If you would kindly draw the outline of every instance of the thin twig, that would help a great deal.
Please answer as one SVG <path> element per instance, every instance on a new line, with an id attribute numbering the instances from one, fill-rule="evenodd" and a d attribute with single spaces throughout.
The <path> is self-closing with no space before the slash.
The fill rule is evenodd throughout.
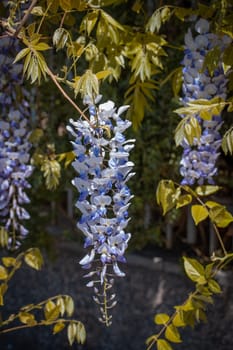
<path id="1" fill-rule="evenodd" d="M 64 90 L 59 83 L 56 78 L 56 77 L 48 67 L 47 66 L 46 71 L 52 80 L 59 90 L 63 95 L 70 103 L 79 113 L 79 114 L 83 116 L 88 123 L 92 126 L 93 126 L 90 121 L 80 108 L 77 105 L 69 96 Z"/>
<path id="2" fill-rule="evenodd" d="M 14 37 L 17 37 L 21 29 L 26 22 L 29 16 L 32 11 L 32 10 L 36 4 L 38 0 L 32 0 L 32 2 L 28 9 L 27 10 L 24 16 L 19 25 L 14 34 Z"/>

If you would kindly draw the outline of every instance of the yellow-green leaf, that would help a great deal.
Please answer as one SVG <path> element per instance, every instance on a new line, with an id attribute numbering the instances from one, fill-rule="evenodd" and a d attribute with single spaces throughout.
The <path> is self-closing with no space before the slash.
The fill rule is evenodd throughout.
<path id="1" fill-rule="evenodd" d="M 180 195 L 176 202 L 176 207 L 177 209 L 186 205 L 190 204 L 192 201 L 192 196 L 190 194 L 186 194 L 184 195 Z"/>
<path id="2" fill-rule="evenodd" d="M 73 297 L 67 296 L 65 298 L 65 306 L 66 312 L 69 317 L 72 316 L 72 315 L 74 311 L 74 302 L 72 298 Z"/>
<path id="3" fill-rule="evenodd" d="M 33 326 L 37 323 L 35 319 L 35 316 L 33 314 L 26 312 L 20 312 L 19 314 L 19 318 L 21 322 L 28 325 Z"/>
<path id="4" fill-rule="evenodd" d="M 4 280 L 8 278 L 8 272 L 6 268 L 4 266 L 0 265 L 0 280 Z"/>
<path id="5" fill-rule="evenodd" d="M 195 225 L 198 225 L 199 223 L 207 218 L 209 214 L 208 210 L 203 206 L 201 205 L 192 205 L 191 209 L 191 213 L 195 223 Z"/>
<path id="6" fill-rule="evenodd" d="M 220 286 L 216 280 L 212 279 L 211 278 L 208 282 L 208 286 L 209 288 L 212 292 L 218 294 L 216 293 L 221 293 L 222 291 Z"/>
<path id="7" fill-rule="evenodd" d="M 23 49 L 17 54 L 13 63 L 15 63 L 20 60 L 27 55 L 30 51 L 30 50 L 29 48 L 25 48 Z"/>
<path id="8" fill-rule="evenodd" d="M 34 46 L 34 49 L 38 51 L 44 51 L 49 49 L 50 47 L 49 45 L 43 42 L 41 42 Z"/>
<path id="9" fill-rule="evenodd" d="M 205 270 L 203 266 L 195 259 L 184 257 L 184 268 L 187 275 L 192 281 L 197 282 L 200 277 L 205 275 Z"/>
<path id="10" fill-rule="evenodd" d="M 98 80 L 104 79 L 110 75 L 111 73 L 112 72 L 108 70 L 104 70 L 102 71 L 98 71 L 100 72 L 96 73 L 96 76 Z"/>
<path id="11" fill-rule="evenodd" d="M 11 267 L 15 266 L 17 260 L 15 258 L 11 257 L 4 257 L 3 256 L 2 261 L 6 268 L 7 267 Z"/>
<path id="12" fill-rule="evenodd" d="M 170 319 L 169 315 L 168 315 L 164 313 L 158 313 L 160 314 L 155 315 L 154 320 L 155 323 L 159 325 L 166 324 L 169 320 Z"/>
<path id="13" fill-rule="evenodd" d="M 166 339 L 167 339 L 172 342 L 177 343 L 183 342 L 182 341 L 180 337 L 180 335 L 177 329 L 174 325 L 175 324 L 171 324 L 167 326 L 165 331 L 165 335 Z"/>
<path id="14" fill-rule="evenodd" d="M 156 195 L 156 199 L 158 204 L 162 206 L 163 210 L 163 215 L 164 215 L 175 206 L 176 202 L 174 195 L 176 194 L 176 190 L 173 181 L 169 180 L 161 180 L 157 188 Z"/>
<path id="15" fill-rule="evenodd" d="M 219 186 L 207 185 L 202 185 L 204 186 L 199 186 L 195 189 L 195 193 L 196 192 L 198 196 L 206 196 L 216 193 L 218 190 L 219 192 L 220 187 Z"/>
<path id="16" fill-rule="evenodd" d="M 170 344 L 167 340 L 163 339 L 158 339 L 157 342 L 157 350 L 172 350 L 172 348 Z"/>
<path id="17" fill-rule="evenodd" d="M 178 310 L 175 316 L 172 321 L 172 324 L 173 322 L 174 326 L 179 327 L 184 327 L 186 325 L 184 321 L 183 313 L 185 313 L 182 310 Z"/>
<path id="18" fill-rule="evenodd" d="M 67 328 L 67 332 L 68 340 L 71 347 L 74 342 L 76 337 L 77 332 L 76 325 L 76 324 L 72 322 L 71 321 Z"/>
<path id="19" fill-rule="evenodd" d="M 68 11 L 72 9 L 71 2 L 70 0 L 59 0 L 60 7 L 65 11 Z"/>
<path id="20" fill-rule="evenodd" d="M 84 325 L 80 322 L 78 322 L 76 329 L 76 338 L 78 343 L 83 344 L 85 343 L 86 339 L 86 331 Z"/>
<path id="21" fill-rule="evenodd" d="M 57 319 L 59 317 L 60 313 L 60 307 L 56 305 L 53 301 L 48 301 L 45 306 L 44 312 L 46 321 L 53 321 Z"/>
<path id="22" fill-rule="evenodd" d="M 41 254 L 39 249 L 38 248 L 34 248 L 30 250 L 29 250 L 25 255 L 24 259 L 27 265 L 28 265 L 33 268 L 37 270 L 40 270 L 42 266 L 43 262 L 43 258 Z"/>
<path id="23" fill-rule="evenodd" d="M 63 330 L 65 328 L 65 324 L 62 322 L 58 322 L 54 325 L 53 330 L 53 334 L 56 334 Z"/>
<path id="24" fill-rule="evenodd" d="M 222 228 L 227 227 L 232 221 L 233 223 L 233 217 L 231 213 L 222 205 L 215 203 L 217 204 L 212 206 L 210 210 L 210 217 L 213 222 L 219 227 Z M 209 206 L 211 204 L 209 203 L 214 203 L 216 202 L 214 202 L 209 201 L 205 204 Z"/>

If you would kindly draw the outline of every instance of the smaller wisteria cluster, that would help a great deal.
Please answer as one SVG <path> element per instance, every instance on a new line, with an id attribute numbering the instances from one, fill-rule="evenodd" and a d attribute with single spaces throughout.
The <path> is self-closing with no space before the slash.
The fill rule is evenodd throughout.
<path id="1" fill-rule="evenodd" d="M 114 276 L 124 277 L 124 273 L 118 265 L 126 260 L 124 255 L 131 235 L 125 231 L 129 220 L 128 210 L 132 196 L 129 188 L 126 183 L 135 174 L 131 171 L 134 164 L 129 159 L 129 152 L 134 146 L 134 139 L 127 140 L 123 133 L 131 125 L 130 121 L 121 119 L 121 115 L 130 106 L 122 106 L 117 110 L 111 100 L 98 106 L 101 96 L 97 97 L 94 102 L 88 95 L 84 100 L 84 104 L 88 106 L 89 120 L 81 117 L 78 121 L 70 120 L 70 124 L 67 128 L 75 139 L 72 143 L 76 157 L 73 166 L 78 175 L 73 181 L 74 186 L 78 189 L 79 195 L 76 205 L 82 214 L 77 226 L 84 233 L 85 237 L 84 247 L 90 250 L 80 262 L 83 268 L 92 271 L 84 276 L 91 279 L 86 286 L 94 287 L 94 299 L 96 303 L 100 304 L 101 316 L 100 320 L 107 325 L 111 325 L 111 317 L 108 312 L 116 303 L 114 293 L 107 297 L 107 290 L 112 288 Z"/>
<path id="2" fill-rule="evenodd" d="M 21 85 L 22 75 L 22 64 L 13 64 L 13 57 L 16 55 L 18 47 L 16 39 L 10 38 L 2 38 L 0 41 L 0 70 L 1 74 L 0 89 L 0 184 L 0 224 L 8 234 L 8 241 L 7 245 L 9 249 L 15 249 L 19 247 L 21 240 L 26 236 L 28 232 L 24 225 L 24 220 L 30 218 L 29 214 L 23 206 L 30 201 L 25 191 L 30 186 L 28 179 L 32 172 L 32 167 L 29 163 L 30 157 L 29 153 L 31 145 L 28 140 L 29 134 L 28 128 L 29 106 L 26 97 L 26 92 Z"/>
<path id="3" fill-rule="evenodd" d="M 205 99 L 210 100 L 215 97 L 225 100 L 227 92 L 227 77 L 224 72 L 221 60 L 212 75 L 208 69 L 203 69 L 203 65 L 207 54 L 212 49 L 217 48 L 222 52 L 231 41 L 229 37 L 225 35 L 221 37 L 209 32 L 209 22 L 204 19 L 199 19 L 195 25 L 196 36 L 194 38 L 190 28 L 185 36 L 185 46 L 183 63 L 183 97 L 182 101 L 185 105 L 189 102 L 200 99 Z M 213 178 L 217 173 L 216 161 L 219 155 L 219 148 L 221 144 L 221 136 L 219 132 L 222 122 L 221 115 L 214 115 L 211 120 L 202 120 L 199 115 L 194 115 L 200 125 L 202 130 L 202 134 L 199 140 L 194 138 L 194 143 L 191 147 L 186 139 L 184 139 L 182 145 L 184 149 L 181 164 L 180 172 L 183 178 L 182 184 L 192 185 L 196 183 L 201 185 L 206 182 L 210 184 L 215 183 Z"/>

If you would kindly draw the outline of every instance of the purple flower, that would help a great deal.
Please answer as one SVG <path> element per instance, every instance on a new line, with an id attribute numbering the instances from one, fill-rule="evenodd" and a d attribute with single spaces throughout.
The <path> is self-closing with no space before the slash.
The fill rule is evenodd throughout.
<path id="1" fill-rule="evenodd" d="M 107 313 L 107 309 L 103 307 L 107 303 L 99 300 L 105 298 L 106 290 L 112 288 L 113 276 L 123 277 L 124 273 L 120 270 L 119 263 L 125 262 L 124 254 L 131 235 L 125 231 L 129 219 L 128 210 L 132 196 L 126 182 L 135 174 L 131 172 L 134 165 L 129 159 L 129 153 L 133 146 L 135 140 L 127 140 L 123 132 L 132 124 L 127 120 L 123 120 L 120 116 L 129 106 L 123 106 L 116 110 L 114 103 L 111 101 L 98 105 L 99 97 L 94 101 L 88 95 L 83 101 L 88 107 L 90 118 L 90 123 L 81 117 L 78 121 L 70 120 L 71 126 L 66 127 L 76 141 L 72 142 L 76 156 L 73 166 L 78 174 L 73 183 L 80 193 L 76 205 L 82 214 L 77 226 L 85 234 L 85 242 L 84 246 L 90 250 L 80 262 L 83 268 L 93 270 L 85 276 L 93 279 L 86 285 L 93 286 L 96 293 L 95 299 L 102 305 L 102 314 L 101 321 L 109 325 L 111 317 Z M 103 295 L 98 289 L 103 288 Z"/>
<path id="2" fill-rule="evenodd" d="M 0 69 L 1 73 L 0 92 L 0 112 L 1 116 L 0 125 L 0 219 L 1 226 L 8 232 L 8 248 L 14 249 L 20 246 L 20 241 L 26 236 L 28 232 L 24 225 L 24 220 L 28 220 L 30 216 L 23 206 L 25 204 L 30 202 L 25 190 L 31 187 L 27 179 L 32 174 L 32 166 L 28 164 L 30 157 L 29 153 L 31 145 L 28 140 L 29 135 L 28 126 L 28 119 L 29 115 L 27 99 L 25 98 L 26 92 L 21 85 L 22 69 L 22 64 L 13 64 L 13 58 L 18 49 L 18 45 L 16 39 L 8 38 L 0 40 Z M 20 85 L 21 96 L 17 96 L 16 92 Z"/>
<path id="3" fill-rule="evenodd" d="M 211 99 L 215 97 L 219 97 L 225 100 L 227 92 L 226 84 L 228 79 L 224 73 L 221 60 L 211 75 L 207 69 L 203 69 L 203 65 L 206 56 L 209 51 L 217 47 L 222 51 L 232 41 L 229 37 L 225 35 L 221 37 L 209 32 L 209 23 L 206 19 L 201 19 L 196 22 L 195 27 L 197 34 L 194 38 L 190 29 L 185 36 L 185 44 L 183 64 L 183 102 L 185 106 L 187 102 L 199 99 Z M 203 130 L 200 139 L 195 139 L 192 147 L 185 138 L 182 144 L 184 150 L 181 162 L 180 172 L 183 178 L 181 184 L 193 185 L 197 183 L 201 185 L 206 182 L 210 184 L 215 183 L 213 178 L 217 173 L 216 161 L 219 155 L 218 151 L 221 144 L 221 136 L 219 132 L 222 122 L 220 115 L 214 115 L 211 120 L 202 120 L 199 115 L 194 115 Z"/>

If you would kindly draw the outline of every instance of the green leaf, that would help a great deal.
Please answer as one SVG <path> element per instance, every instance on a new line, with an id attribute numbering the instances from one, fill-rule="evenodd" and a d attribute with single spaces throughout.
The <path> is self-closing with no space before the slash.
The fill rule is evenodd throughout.
<path id="1" fill-rule="evenodd" d="M 175 316 L 172 321 L 173 325 L 177 327 L 184 327 L 186 325 L 184 321 L 184 311 L 182 310 L 178 310 Z"/>
<path id="2" fill-rule="evenodd" d="M 175 96 L 179 96 L 178 95 L 181 89 L 183 81 L 183 76 L 182 67 L 179 67 L 173 71 L 172 84 L 172 89 Z"/>
<path id="3" fill-rule="evenodd" d="M 169 180 L 162 180 L 161 182 L 160 180 L 158 187 L 157 186 L 156 197 L 157 203 L 162 206 L 163 210 L 163 215 L 164 215 L 175 206 L 176 203 L 175 198 L 176 190 L 173 181 Z"/>
<path id="4" fill-rule="evenodd" d="M 43 262 L 43 258 L 41 254 L 39 249 L 37 248 L 32 248 L 25 254 L 24 259 L 26 264 L 33 268 L 37 270 L 40 270 L 42 266 Z"/>
<path id="5" fill-rule="evenodd" d="M 206 323 L 207 321 L 206 313 L 201 309 L 197 309 L 195 312 L 195 317 L 197 321 L 198 322 L 202 321 Z"/>
<path id="6" fill-rule="evenodd" d="M 228 103 L 222 99 L 218 97 L 214 98 L 210 100 L 202 99 L 192 101 L 187 103 L 187 106 L 177 109 L 173 112 L 183 115 L 194 115 L 198 114 L 203 120 L 211 120 L 213 115 L 219 115 Z"/>
<path id="7" fill-rule="evenodd" d="M 5 266 L 6 267 L 11 267 L 15 266 L 17 260 L 15 258 L 11 257 L 3 257 L 2 259 L 3 263 Z"/>
<path id="8" fill-rule="evenodd" d="M 33 314 L 26 312 L 20 312 L 19 315 L 19 320 L 24 324 L 26 324 L 30 326 L 35 326 L 37 323 L 35 319 L 35 316 Z"/>
<path id="9" fill-rule="evenodd" d="M 219 186 L 205 185 L 201 185 L 203 186 L 199 186 L 195 189 L 195 193 L 196 192 L 198 196 L 207 196 L 215 193 L 220 190 L 220 187 Z"/>
<path id="10" fill-rule="evenodd" d="M 79 344 L 84 344 L 86 340 L 86 331 L 84 325 L 80 322 L 78 322 L 76 329 L 76 339 Z"/>
<path id="11" fill-rule="evenodd" d="M 0 265 L 0 280 L 4 280 L 8 278 L 8 272 L 6 268 L 4 266 Z"/>
<path id="12" fill-rule="evenodd" d="M 177 198 L 176 207 L 177 209 L 186 205 L 190 204 L 192 201 L 192 196 L 190 194 L 186 194 L 184 195 L 180 195 L 178 199 Z"/>
<path id="13" fill-rule="evenodd" d="M 98 80 L 104 79 L 110 75 L 112 73 L 108 70 L 104 70 L 102 71 L 98 71 L 100 72 L 96 73 L 96 76 Z"/>
<path id="14" fill-rule="evenodd" d="M 172 350 L 172 348 L 170 344 L 167 340 L 163 339 L 158 339 L 157 342 L 157 350 Z"/>
<path id="15" fill-rule="evenodd" d="M 58 50 L 64 48 L 68 40 L 69 36 L 67 30 L 64 28 L 57 28 L 54 33 L 53 36 L 53 44 L 57 49 Z"/>
<path id="16" fill-rule="evenodd" d="M 56 305 L 59 307 L 61 316 L 63 316 L 66 310 L 65 303 L 65 301 L 63 297 L 59 297 L 57 300 Z"/>
<path id="17" fill-rule="evenodd" d="M 233 223 L 233 217 L 231 213 L 225 208 L 226 207 L 215 202 L 209 201 L 207 201 L 206 204 L 210 208 L 210 212 L 209 214 L 211 219 L 218 227 L 223 228 L 227 227 L 232 221 Z"/>
<path id="18" fill-rule="evenodd" d="M 54 159 L 50 160 L 48 159 L 44 159 L 42 164 L 41 166 L 41 170 L 43 173 L 44 178 L 45 176 L 45 182 L 47 189 L 52 190 L 56 189 L 59 184 L 59 180 L 61 175 L 61 167 L 58 161 Z"/>
<path id="19" fill-rule="evenodd" d="M 52 302 L 51 300 L 46 303 L 44 311 L 46 321 L 50 322 L 51 321 L 57 320 L 60 314 L 60 307 L 56 305 L 53 301 Z"/>
<path id="20" fill-rule="evenodd" d="M 25 48 L 23 49 L 17 54 L 13 63 L 15 63 L 22 59 L 24 57 L 29 53 L 30 53 L 30 49 L 29 48 Z"/>
<path id="21" fill-rule="evenodd" d="M 156 315 L 155 314 L 154 321 L 155 323 L 159 325 L 164 325 L 168 322 L 170 318 L 169 315 L 168 315 L 164 313 L 160 313 Z"/>
<path id="22" fill-rule="evenodd" d="M 165 335 L 166 339 L 170 341 L 176 343 L 178 343 L 182 342 L 182 341 L 180 337 L 180 335 L 177 329 L 174 325 L 175 324 L 171 324 L 167 326 L 165 331 Z"/>
<path id="23" fill-rule="evenodd" d="M 233 152 L 233 128 L 231 127 L 224 135 L 222 141 L 222 148 L 225 154 L 227 154 L 229 152 L 232 156 Z"/>
<path id="24" fill-rule="evenodd" d="M 38 44 L 34 46 L 34 49 L 38 51 L 45 51 L 51 48 L 50 47 L 48 44 L 47 44 L 43 42 L 42 42 L 38 43 Z"/>
<path id="25" fill-rule="evenodd" d="M 65 324 L 64 323 L 59 321 L 59 322 L 56 323 L 53 328 L 53 334 L 56 334 L 63 330 L 65 328 Z"/>
<path id="26" fill-rule="evenodd" d="M 7 247 L 8 243 L 8 240 L 9 236 L 7 231 L 6 231 L 4 227 L 0 226 L 0 246 L 4 248 Z"/>
<path id="27" fill-rule="evenodd" d="M 204 206 L 200 205 L 192 205 L 191 209 L 191 213 L 195 223 L 195 225 L 197 225 L 202 221 L 206 219 L 209 215 L 209 213 L 207 209 Z"/>
<path id="28" fill-rule="evenodd" d="M 67 314 L 69 317 L 72 316 L 72 315 L 74 311 L 74 302 L 72 298 L 73 297 L 67 296 L 65 298 L 65 309 L 67 313 Z"/>
<path id="29" fill-rule="evenodd" d="M 217 281 L 213 279 L 210 279 L 208 282 L 208 286 L 211 291 L 216 294 L 217 294 L 222 292 L 221 288 Z"/>
<path id="30" fill-rule="evenodd" d="M 203 266 L 195 259 L 184 257 L 184 268 L 187 275 L 192 281 L 197 282 L 200 278 L 201 277 L 205 276 L 205 270 Z"/>
<path id="31" fill-rule="evenodd" d="M 183 21 L 184 21 L 184 19 L 188 16 L 189 16 L 195 12 L 193 10 L 188 8 L 177 7 L 174 9 L 174 13 L 177 18 Z"/>
<path id="32" fill-rule="evenodd" d="M 74 322 L 70 322 L 70 323 L 67 328 L 67 332 L 68 340 L 71 347 L 74 342 L 76 338 L 77 331 L 76 324 Z"/>
<path id="33" fill-rule="evenodd" d="M 59 0 L 60 7 L 65 11 L 70 11 L 72 9 L 71 2 L 70 0 Z"/>

